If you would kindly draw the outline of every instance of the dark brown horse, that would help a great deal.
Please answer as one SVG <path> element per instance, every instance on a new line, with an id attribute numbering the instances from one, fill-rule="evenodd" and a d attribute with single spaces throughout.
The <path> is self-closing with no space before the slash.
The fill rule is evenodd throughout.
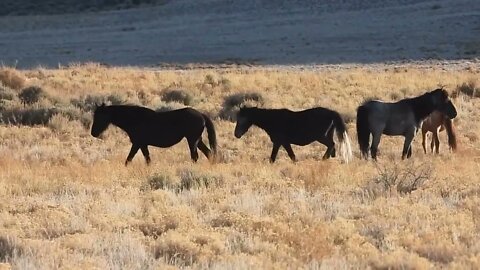
<path id="1" fill-rule="evenodd" d="M 151 163 L 148 148 L 149 145 L 164 148 L 173 146 L 186 137 L 190 150 L 191 158 L 195 163 L 198 159 L 197 147 L 208 159 L 212 160 L 216 153 L 216 135 L 213 123 L 207 116 L 191 108 L 185 108 L 177 110 L 161 112 L 156 112 L 150 109 L 144 107 L 123 105 L 109 106 L 103 104 L 95 109 L 91 135 L 97 138 L 111 124 L 117 126 L 126 132 L 132 142 L 132 146 L 124 165 L 127 165 L 133 158 L 140 148 L 147 163 Z M 202 133 L 206 127 L 211 150 L 206 146 L 202 140 Z"/>
<path id="2" fill-rule="evenodd" d="M 439 154 L 439 147 L 440 143 L 439 138 L 439 132 L 446 130 L 448 138 L 448 142 L 449 146 L 452 151 L 456 151 L 457 147 L 456 134 L 452 119 L 448 118 L 444 113 L 438 111 L 434 111 L 423 121 L 422 128 L 422 144 L 425 154 L 427 153 L 426 145 L 427 135 L 428 132 L 432 132 L 431 151 L 433 154 L 435 148 L 435 153 Z"/>
<path id="3" fill-rule="evenodd" d="M 273 144 L 270 162 L 274 163 L 280 146 L 284 147 L 292 161 L 296 161 L 295 155 L 291 147 L 291 144 L 303 146 L 311 143 L 317 141 L 327 146 L 327 149 L 322 159 L 327 159 L 336 155 L 335 147 L 335 143 L 333 139 L 334 132 L 336 132 L 340 145 L 340 154 L 343 160 L 347 163 L 352 159 L 352 153 L 350 143 L 345 124 L 339 113 L 328 109 L 319 107 L 296 112 L 286 109 L 270 109 L 252 108 L 242 107 L 237 115 L 237 122 L 234 133 L 235 137 L 240 138 L 245 134 L 252 125 L 257 126 L 265 131 L 269 136 Z"/>
<path id="4" fill-rule="evenodd" d="M 368 100 L 358 107 L 357 112 L 357 135 L 361 153 L 364 158 L 368 158 L 368 151 L 370 150 L 372 159 L 376 160 L 378 147 L 382 134 L 390 136 L 404 136 L 405 138 L 402 154 L 402 159 L 411 157 L 412 153 L 411 143 L 423 120 L 435 110 L 439 111 L 445 114 L 448 118 L 452 119 L 456 117 L 457 112 L 455 107 L 449 98 L 447 91 L 443 89 L 437 89 L 416 97 L 401 100 L 393 103 L 376 100 Z M 373 136 L 370 149 L 370 135 Z"/>

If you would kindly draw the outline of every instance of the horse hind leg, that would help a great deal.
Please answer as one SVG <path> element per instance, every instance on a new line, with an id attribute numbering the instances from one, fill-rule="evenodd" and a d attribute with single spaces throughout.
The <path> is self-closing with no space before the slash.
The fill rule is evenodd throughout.
<path id="1" fill-rule="evenodd" d="M 197 150 L 198 145 L 199 141 L 199 139 L 188 139 L 187 137 L 187 140 L 190 151 L 191 158 L 193 162 L 197 162 L 199 157 Z"/>
<path id="2" fill-rule="evenodd" d="M 322 158 L 324 160 L 325 160 L 331 157 L 335 157 L 336 156 L 335 143 L 333 140 L 333 134 L 331 139 L 330 137 L 328 140 L 319 140 L 317 141 L 326 146 L 327 146 L 327 149 Z"/>
<path id="3" fill-rule="evenodd" d="M 148 147 L 149 146 L 145 145 L 141 147 L 142 154 L 144 155 L 145 160 L 148 166 L 151 162 L 150 156 L 149 152 Z"/>
<path id="4" fill-rule="evenodd" d="M 205 144 L 201 138 L 198 142 L 198 149 L 208 158 L 206 159 L 210 159 L 211 157 L 211 151 Z"/>
<path id="5" fill-rule="evenodd" d="M 427 154 L 426 144 L 427 138 L 427 132 L 423 130 L 422 131 L 422 146 L 425 154 Z"/>
<path id="6" fill-rule="evenodd" d="M 435 145 L 435 153 L 438 154 L 439 154 L 439 147 L 440 143 L 439 138 L 438 129 L 435 133 L 434 131 L 434 137 L 433 135 L 432 144 L 434 141 Z"/>

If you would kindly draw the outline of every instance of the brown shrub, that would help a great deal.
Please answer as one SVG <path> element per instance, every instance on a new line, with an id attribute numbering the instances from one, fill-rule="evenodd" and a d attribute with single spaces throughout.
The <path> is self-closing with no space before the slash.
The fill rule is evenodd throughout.
<path id="1" fill-rule="evenodd" d="M 26 82 L 26 79 L 24 75 L 18 71 L 16 69 L 4 67 L 0 69 L 0 82 L 4 85 L 10 88 L 17 90 L 19 90 L 23 88 Z"/>
<path id="2" fill-rule="evenodd" d="M 175 102 L 180 103 L 184 105 L 189 106 L 193 105 L 193 99 L 192 95 L 183 90 L 165 90 L 162 94 L 161 100 L 167 102 Z"/>
<path id="3" fill-rule="evenodd" d="M 462 94 L 469 97 L 476 98 L 480 97 L 480 87 L 478 87 L 476 81 L 472 80 L 471 81 L 462 83 L 462 84 L 457 86 L 457 87 L 453 94 L 454 97 L 460 95 L 458 94 Z"/>
<path id="4" fill-rule="evenodd" d="M 24 88 L 18 95 L 19 98 L 24 105 L 30 105 L 35 103 L 39 101 L 41 98 L 46 96 L 46 95 L 43 89 L 37 86 L 29 86 L 31 87 Z"/>
<path id="5" fill-rule="evenodd" d="M 264 100 L 263 96 L 259 93 L 253 92 L 247 93 L 239 93 L 228 96 L 224 99 L 223 107 L 219 113 L 219 118 L 224 120 L 231 121 L 236 121 L 236 115 L 240 106 L 245 105 L 249 103 L 253 105 L 260 106 L 264 105 Z"/>

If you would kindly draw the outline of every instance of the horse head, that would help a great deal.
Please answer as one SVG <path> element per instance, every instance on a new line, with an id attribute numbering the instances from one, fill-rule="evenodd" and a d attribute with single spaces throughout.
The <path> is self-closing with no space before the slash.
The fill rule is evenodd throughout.
<path id="1" fill-rule="evenodd" d="M 249 111 L 252 109 L 247 107 L 243 106 L 242 106 L 237 114 L 237 121 L 235 129 L 234 134 L 236 138 L 241 138 L 248 130 L 252 125 L 251 119 L 249 117 Z"/>
<path id="2" fill-rule="evenodd" d="M 104 102 L 103 104 L 99 106 L 97 105 L 94 112 L 93 122 L 91 131 L 91 135 L 94 137 L 98 137 L 106 130 L 109 125 L 111 121 L 110 116 L 107 109 L 107 105 L 106 107 Z"/>
<path id="3" fill-rule="evenodd" d="M 457 111 L 454 105 L 449 97 L 448 93 L 445 89 L 441 88 L 434 90 L 431 93 L 433 98 L 433 102 L 435 109 L 445 114 L 448 118 L 452 119 L 456 117 L 457 115 Z"/>

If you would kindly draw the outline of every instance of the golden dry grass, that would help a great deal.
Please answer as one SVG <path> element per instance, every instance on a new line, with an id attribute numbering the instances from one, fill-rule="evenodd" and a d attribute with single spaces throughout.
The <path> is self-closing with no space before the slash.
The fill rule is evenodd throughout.
<path id="1" fill-rule="evenodd" d="M 457 124 L 460 150 L 454 154 L 447 152 L 445 134 L 441 133 L 441 155 L 423 155 L 418 136 L 414 144 L 414 157 L 411 161 L 400 162 L 401 138 L 382 138 L 378 165 L 358 159 L 354 121 L 348 125 L 357 159 L 345 166 L 337 159 L 321 161 L 325 147 L 315 144 L 305 147 L 293 147 L 300 162 L 292 164 L 282 149 L 276 164 L 269 164 L 270 142 L 261 130 L 253 128 L 240 140 L 233 138 L 234 123 L 215 119 L 220 152 L 219 162 L 212 165 L 202 156 L 197 164 L 191 164 L 185 141 L 169 149 L 151 148 L 152 165 L 147 167 L 140 153 L 127 168 L 123 164 L 130 146 L 127 136 L 115 127 L 108 129 L 103 140 L 94 139 L 81 124 L 62 115 L 53 116 L 47 126 L 30 127 L 7 125 L 0 126 L 0 150 L 0 264 L 0 268 L 37 269 L 143 269 L 177 267 L 224 269 L 292 268 L 321 269 L 377 268 L 382 269 L 427 269 L 432 268 L 471 269 L 480 267 L 480 190 L 478 184 L 480 145 L 478 138 L 480 114 L 478 100 L 460 96 L 455 100 L 459 113 Z M 479 66 L 466 69 L 410 66 L 396 68 L 389 66 L 308 69 L 268 68 L 164 71 L 132 68 L 107 68 L 93 63 L 52 70 L 40 68 L 21 72 L 30 85 L 41 86 L 58 105 L 88 95 L 117 95 L 127 102 L 146 105 L 153 108 L 166 105 L 159 97 L 164 89 L 183 89 L 192 95 L 194 107 L 215 116 L 221 110 L 224 97 L 240 92 L 258 92 L 264 97 L 266 107 L 301 109 L 316 106 L 331 107 L 354 119 L 356 106 L 365 98 L 373 96 L 390 100 L 416 95 L 442 84 L 448 89 L 479 78 Z M 419 167 L 432 169 L 425 182 L 411 193 L 403 193 L 380 172 L 407 171 Z"/>

